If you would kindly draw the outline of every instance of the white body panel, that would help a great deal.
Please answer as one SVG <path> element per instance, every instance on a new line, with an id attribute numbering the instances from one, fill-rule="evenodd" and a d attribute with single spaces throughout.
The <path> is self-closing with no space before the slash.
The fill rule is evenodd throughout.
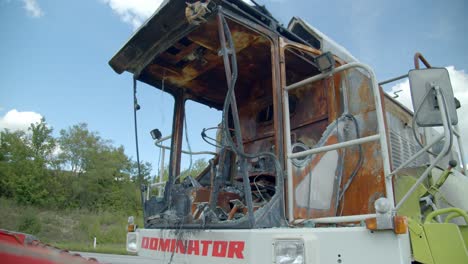
<path id="1" fill-rule="evenodd" d="M 184 230 L 138 229 L 138 255 L 154 258 L 159 263 L 185 264 L 192 263 L 208 264 L 212 263 L 235 264 L 246 264 L 275 263 L 273 245 L 275 240 L 284 239 L 300 239 L 304 241 L 305 251 L 305 263 L 347 263 L 372 264 L 379 263 L 384 264 L 411 263 L 410 243 L 408 235 L 395 235 L 392 230 L 371 232 L 364 227 L 343 227 L 341 228 L 282 228 L 234 230 Z M 196 250 L 192 249 L 182 254 L 175 244 L 172 248 L 179 253 L 170 252 L 170 243 L 177 243 L 177 237 L 182 242 L 198 247 Z M 167 243 L 166 251 L 163 251 L 160 244 L 161 238 Z M 214 244 L 216 248 L 214 254 L 213 250 Z"/>

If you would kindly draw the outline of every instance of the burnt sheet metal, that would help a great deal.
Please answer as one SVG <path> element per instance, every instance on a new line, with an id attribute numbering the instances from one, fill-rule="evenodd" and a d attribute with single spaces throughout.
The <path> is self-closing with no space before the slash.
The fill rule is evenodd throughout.
<path id="1" fill-rule="evenodd" d="M 186 1 L 182 0 L 168 0 L 161 4 L 161 6 L 139 29 L 131 38 L 114 56 L 109 62 L 110 66 L 119 74 L 125 71 L 127 71 L 138 75 L 145 66 L 156 56 L 174 44 L 179 39 L 197 26 L 192 20 L 188 19 L 186 11 L 187 5 Z M 210 15 L 210 11 L 223 2 L 219 0 L 211 0 L 209 5 L 203 15 L 197 17 L 197 21 L 201 20 Z M 190 3 L 199 1 L 188 1 Z"/>
<path id="2" fill-rule="evenodd" d="M 221 109 L 227 90 L 225 72 L 222 58 L 217 54 L 220 49 L 219 41 L 212 41 L 218 37 L 218 26 L 214 18 L 208 18 L 208 21 L 180 39 L 174 44 L 157 56 L 152 61 L 142 72 L 139 79 L 159 88 L 163 79 L 166 86 L 164 90 L 172 94 L 179 89 L 183 88 L 188 96 L 194 100 L 216 108 Z M 239 65 L 239 75 L 237 81 L 237 85 L 242 88 L 254 85 L 262 88 L 271 87 L 271 68 L 263 66 L 271 64 L 271 44 L 268 39 L 251 29 L 232 20 L 228 20 L 230 31 L 235 44 L 237 60 Z M 240 102 L 248 100 L 251 95 L 250 90 L 242 89 L 236 93 L 236 99 Z M 259 82 L 263 82 L 261 87 Z"/>
<path id="3" fill-rule="evenodd" d="M 108 63 L 116 72 L 120 74 L 127 71 L 138 76 L 150 63 L 155 57 L 165 51 L 190 32 L 197 28 L 197 23 L 187 18 L 186 8 L 188 3 L 195 3 L 199 1 L 187 0 L 167 0 L 162 3 L 160 7 L 138 30 L 127 42 L 113 57 Z M 265 10 L 247 4 L 241 0 L 210 0 L 206 11 L 201 15 L 196 16 L 198 22 L 203 21 L 213 15 L 214 11 L 220 6 L 255 24 L 261 25 L 268 28 L 275 33 L 286 37 L 294 41 L 308 45 L 308 43 L 287 29 L 283 27 Z"/>
<path id="4" fill-rule="evenodd" d="M 340 215 L 364 214 L 373 212 L 373 202 L 385 193 L 384 184 L 383 167 L 379 142 L 371 142 L 362 145 L 361 151 L 358 147 L 353 147 L 317 154 L 302 161 L 303 165 L 293 167 L 295 198 L 294 203 L 294 217 L 302 219 Z M 358 70 L 351 70 L 344 73 L 341 79 L 335 79 L 335 86 L 341 88 L 334 91 L 328 91 L 327 96 L 337 99 L 346 96 L 349 101 L 349 113 L 355 118 L 359 128 L 359 138 L 375 134 L 377 130 L 377 121 L 368 77 Z M 301 132 L 312 125 L 299 127 L 292 131 L 293 141 L 305 143 L 305 138 L 310 139 L 309 147 L 315 147 L 337 143 L 352 139 L 357 137 L 353 122 L 340 119 L 332 121 L 324 118 L 325 123 L 315 122 L 313 126 L 322 128 L 313 133 Z M 350 183 L 348 190 L 344 194 L 343 199 L 339 200 L 339 193 L 350 180 L 351 173 L 358 164 L 359 155 L 362 155 L 363 164 Z M 336 94 L 336 92 L 348 90 L 348 95 Z M 309 87 L 309 89 L 321 89 L 317 87 Z M 292 116 L 291 125 L 296 116 Z M 315 138 L 310 136 L 316 134 Z"/>

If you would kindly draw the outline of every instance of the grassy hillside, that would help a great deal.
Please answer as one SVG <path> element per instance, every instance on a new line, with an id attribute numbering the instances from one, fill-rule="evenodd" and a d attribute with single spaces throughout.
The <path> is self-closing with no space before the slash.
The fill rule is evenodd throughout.
<path id="1" fill-rule="evenodd" d="M 42 241 L 68 250 L 105 252 L 114 253 L 125 253 L 126 227 L 128 215 L 120 212 L 103 211 L 101 212 L 91 212 L 87 210 L 74 210 L 56 211 L 48 209 L 43 209 L 31 206 L 20 205 L 10 200 L 0 198 L 0 207 L 2 211 L 2 217 L 0 217 L 0 229 L 5 229 L 14 231 L 18 231 L 34 235 Z M 93 250 L 93 238 L 97 237 L 97 248 Z M 141 217 L 136 217 L 137 223 L 139 219 L 141 225 Z"/>

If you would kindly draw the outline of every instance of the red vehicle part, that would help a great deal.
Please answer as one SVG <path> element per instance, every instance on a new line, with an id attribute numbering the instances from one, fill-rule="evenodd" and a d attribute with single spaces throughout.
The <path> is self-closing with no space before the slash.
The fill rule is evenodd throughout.
<path id="1" fill-rule="evenodd" d="M 1 263 L 8 264 L 24 264 L 28 263 L 39 264 L 48 264 L 65 263 L 69 264 L 100 263 L 94 258 L 87 259 L 77 254 L 72 254 L 66 250 L 62 250 L 41 242 L 31 235 L 4 230 L 0 230 L 0 257 Z"/>

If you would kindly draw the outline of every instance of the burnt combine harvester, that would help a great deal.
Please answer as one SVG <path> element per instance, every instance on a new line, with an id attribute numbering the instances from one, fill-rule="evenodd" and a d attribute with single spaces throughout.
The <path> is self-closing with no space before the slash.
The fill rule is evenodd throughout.
<path id="1" fill-rule="evenodd" d="M 449 169 L 445 171 L 449 160 L 463 161 L 463 151 L 452 150 L 453 137 L 458 135 L 456 108 L 447 72 L 442 69 L 412 70 L 409 75 L 413 93 L 422 93 L 414 98 L 415 114 L 403 107 L 382 91 L 371 68 L 359 62 L 347 51 L 299 18 L 294 18 L 285 29 L 263 8 L 235 0 L 230 1 L 213 0 L 186 3 L 182 1 L 166 1 L 110 61 L 110 65 L 118 73 L 131 72 L 135 79 L 161 89 L 175 97 L 172 135 L 163 138 L 158 130 L 152 131 L 158 147 L 170 149 L 169 178 L 163 185 L 163 196 L 150 196 L 151 186 L 144 187 L 144 227 L 128 233 L 128 250 L 160 260 L 175 263 L 334 263 L 409 263 L 413 260 L 425 263 L 443 263 L 449 258 L 460 263 L 468 259 L 466 249 L 468 234 L 463 226 L 448 221 L 461 215 L 467 219 L 467 200 L 463 200 L 463 188 L 468 188 L 466 170 L 452 162 Z M 217 149 L 200 152 L 213 154 L 210 164 L 198 175 L 180 177 L 182 155 L 196 153 L 182 149 L 186 116 L 185 103 L 187 99 L 221 111 L 222 119 L 213 121 L 217 134 L 216 138 L 207 136 L 207 129 L 202 130 L 201 137 Z M 441 239 L 431 227 L 448 229 L 459 248 L 433 249 Z M 462 189 L 446 191 L 454 195 L 454 202 L 443 203 L 439 189 L 449 186 L 449 179 Z M 430 126 L 444 126 L 444 135 L 438 135 Z M 417 69 L 419 57 L 430 67 L 421 54 L 414 57 Z M 424 230 L 416 234 L 408 231 L 408 224 L 411 230 Z M 164 140 L 170 140 L 170 146 L 164 146 Z M 443 220 L 439 215 L 451 213 Z"/>

